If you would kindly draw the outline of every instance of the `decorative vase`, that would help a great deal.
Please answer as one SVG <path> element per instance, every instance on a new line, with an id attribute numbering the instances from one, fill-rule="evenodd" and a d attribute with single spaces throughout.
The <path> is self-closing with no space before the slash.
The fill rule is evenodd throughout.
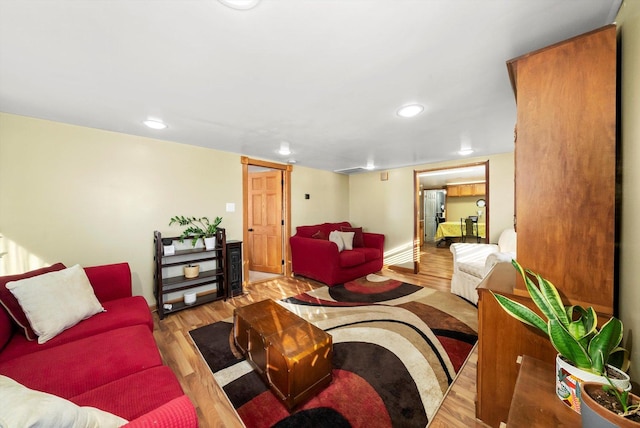
<path id="1" fill-rule="evenodd" d="M 211 250 L 215 249 L 216 245 L 216 238 L 215 236 L 213 237 L 205 237 L 204 239 L 205 249 L 207 250 Z"/>
<path id="2" fill-rule="evenodd" d="M 582 426 L 585 428 L 613 428 L 617 427 L 624 428 L 636 428 L 640 427 L 640 422 L 636 422 L 612 412 L 601 405 L 590 395 L 597 389 L 602 388 L 602 384 L 591 382 L 584 382 L 581 384 L 580 395 L 582 403 L 581 412 Z M 640 402 L 640 397 L 630 393 L 632 403 L 636 403 Z"/>
<path id="3" fill-rule="evenodd" d="M 556 394 L 565 404 L 578 413 L 581 412 L 580 384 L 584 382 L 593 382 L 603 384 L 607 383 L 606 378 L 577 368 L 565 360 L 558 354 L 556 358 Z M 621 390 L 631 390 L 630 378 L 626 373 L 614 367 L 609 365 L 608 368 L 617 372 L 623 379 L 611 379 L 612 383 Z"/>
<path id="4" fill-rule="evenodd" d="M 199 273 L 199 265 L 187 265 L 189 266 L 184 266 L 184 274 L 185 278 L 194 278 L 198 277 Z"/>

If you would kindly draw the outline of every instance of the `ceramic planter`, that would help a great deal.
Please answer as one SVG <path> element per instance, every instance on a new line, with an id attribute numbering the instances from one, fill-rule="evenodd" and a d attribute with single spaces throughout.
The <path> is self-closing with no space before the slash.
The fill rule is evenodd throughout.
<path id="1" fill-rule="evenodd" d="M 581 410 L 582 427 L 587 428 L 613 428 L 617 427 L 624 428 L 636 428 L 640 427 L 640 423 L 632 421 L 614 413 L 603 407 L 591 397 L 590 392 L 603 386 L 601 384 L 592 382 L 583 382 L 581 385 L 580 394 L 582 403 Z M 633 403 L 640 401 L 640 397 L 630 394 Z"/>
<path id="2" fill-rule="evenodd" d="M 593 382 L 603 384 L 607 383 L 606 378 L 594 374 L 577 368 L 572 365 L 557 355 L 556 360 L 556 394 L 565 404 L 575 411 L 581 413 L 580 384 L 584 382 Z M 627 390 L 631 389 L 630 379 L 628 375 L 615 367 L 609 366 L 608 367 L 618 372 L 623 379 L 611 379 L 614 385 L 620 389 Z"/>
<path id="3" fill-rule="evenodd" d="M 216 238 L 215 236 L 213 237 L 205 237 L 204 239 L 205 249 L 207 250 L 211 250 L 215 249 L 216 245 Z"/>

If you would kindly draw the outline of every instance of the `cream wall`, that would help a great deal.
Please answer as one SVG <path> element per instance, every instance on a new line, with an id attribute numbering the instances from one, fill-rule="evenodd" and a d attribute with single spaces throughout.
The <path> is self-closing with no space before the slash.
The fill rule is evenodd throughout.
<path id="1" fill-rule="evenodd" d="M 182 228 L 167 225 L 173 215 L 222 216 L 228 239 L 242 239 L 242 170 L 239 155 L 176 143 L 0 113 L 0 241 L 0 252 L 9 252 L 0 259 L 0 275 L 22 272 L 60 261 L 67 265 L 80 264 L 84 266 L 127 261 L 132 269 L 134 294 L 143 295 L 151 305 L 156 303 L 153 294 L 153 231 L 158 230 L 167 235 L 178 235 Z M 348 220 L 348 176 L 296 166 L 292 173 L 292 223 L 294 232 L 296 225 Z M 226 212 L 226 203 L 235 203 L 235 212 Z M 310 194 L 310 200 L 303 199 L 305 192 Z"/>
<path id="2" fill-rule="evenodd" d="M 222 216 L 229 239 L 242 239 L 242 213 L 241 165 L 238 155 L 162 141 L 0 113 L 0 222 L 1 243 L 9 253 L 1 259 L 4 272 L 19 272 L 59 261 L 69 265 L 78 263 L 85 266 L 126 261 L 130 263 L 133 275 L 134 294 L 142 295 L 151 303 L 155 303 L 152 292 L 153 276 L 153 230 L 159 230 L 165 234 L 179 235 L 181 228 L 167 226 L 173 215 Z M 236 203 L 236 212 L 225 212 L 226 202 Z"/>
<path id="3" fill-rule="evenodd" d="M 485 195 L 480 196 L 446 197 L 446 221 L 454 221 L 460 222 L 460 218 L 465 218 L 469 216 L 478 215 L 478 211 L 484 212 L 484 208 L 478 208 L 475 202 L 479 199 L 485 198 Z M 485 222 L 484 213 L 479 218 L 479 222 Z"/>
<path id="4" fill-rule="evenodd" d="M 490 204 L 490 241 L 496 243 L 502 230 L 513 226 L 514 204 L 514 157 L 512 152 L 497 155 L 421 165 L 390 170 L 387 181 L 381 181 L 379 172 L 363 173 L 349 176 L 349 212 L 351 221 L 354 225 L 362 226 L 367 230 L 386 234 L 385 249 L 385 263 L 412 266 L 412 244 L 414 233 L 414 171 L 456 166 L 477 162 L 489 161 L 489 194 L 486 201 Z"/>
<path id="5" fill-rule="evenodd" d="M 347 175 L 303 167 L 295 165 L 292 173 L 291 186 L 292 212 L 291 217 L 292 230 L 291 235 L 295 234 L 296 226 L 316 224 L 327 222 L 349 221 L 349 179 Z M 305 194 L 309 194 L 310 199 L 305 199 Z"/>
<path id="6" fill-rule="evenodd" d="M 622 110 L 621 114 L 622 142 L 621 154 L 622 160 L 622 218 L 620 248 L 620 289 L 619 304 L 620 316 L 625 328 L 625 345 L 631 352 L 631 365 L 630 374 L 634 382 L 640 382 L 640 291 L 640 230 L 637 226 L 637 218 L 640 211 L 640 128 L 640 75 L 640 2 L 625 0 L 617 18 L 621 46 L 621 96 Z"/>

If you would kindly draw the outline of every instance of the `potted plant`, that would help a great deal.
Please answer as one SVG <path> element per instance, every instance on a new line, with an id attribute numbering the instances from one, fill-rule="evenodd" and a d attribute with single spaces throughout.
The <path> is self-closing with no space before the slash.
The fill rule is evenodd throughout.
<path id="1" fill-rule="evenodd" d="M 222 217 L 217 217 L 211 222 L 208 217 L 203 217 L 199 218 L 193 217 L 175 216 L 170 219 L 169 227 L 170 226 L 177 222 L 181 226 L 188 226 L 182 233 L 179 238 L 181 244 L 187 238 L 191 239 L 193 248 L 195 247 L 199 239 L 202 238 L 206 249 L 210 250 L 215 248 L 215 239 L 218 228 L 222 220 Z"/>
<path id="2" fill-rule="evenodd" d="M 586 309 L 580 306 L 564 306 L 556 287 L 550 282 L 530 270 L 524 270 L 515 259 L 512 263 L 524 280 L 529 295 L 547 321 L 525 306 L 499 294 L 492 293 L 500 305 L 508 314 L 521 321 L 540 330 L 547 336 L 558 353 L 556 360 L 556 395 L 574 410 L 580 413 L 580 383 L 587 381 L 606 383 L 605 375 L 609 376 L 617 388 L 628 391 L 631 387 L 628 375 L 622 369 L 628 368 L 627 351 L 619 346 L 622 339 L 623 327 L 622 322 L 613 316 L 598 330 L 596 311 L 591 307 Z"/>
<path id="3" fill-rule="evenodd" d="M 581 402 L 582 400 L 581 412 L 582 426 L 585 428 L 618 427 L 625 428 L 640 427 L 640 397 L 629 393 L 629 391 L 624 391 L 616 388 L 607 377 L 608 385 L 592 382 L 583 382 L 581 385 Z"/>

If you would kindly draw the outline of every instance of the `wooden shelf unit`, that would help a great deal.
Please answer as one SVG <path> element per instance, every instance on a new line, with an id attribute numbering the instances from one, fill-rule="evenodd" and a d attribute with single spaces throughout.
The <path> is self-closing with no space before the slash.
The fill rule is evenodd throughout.
<path id="1" fill-rule="evenodd" d="M 154 231 L 155 265 L 155 284 L 154 291 L 159 316 L 161 320 L 168 314 L 195 306 L 227 298 L 227 270 L 226 255 L 227 249 L 225 228 L 218 228 L 216 239 L 216 246 L 212 251 L 200 247 L 177 250 L 171 255 L 163 255 L 162 235 L 159 231 Z M 211 261 L 216 267 L 205 270 L 201 270 L 197 278 L 187 278 L 182 275 L 167 276 L 170 267 L 179 267 L 194 263 L 202 263 Z M 166 300 L 169 295 L 208 285 L 215 285 L 215 289 L 203 291 L 197 294 L 195 303 L 188 305 L 181 299 Z M 179 237 L 166 237 L 163 239 L 170 239 L 174 242 L 179 241 Z M 165 307 L 165 303 L 171 307 Z"/>

